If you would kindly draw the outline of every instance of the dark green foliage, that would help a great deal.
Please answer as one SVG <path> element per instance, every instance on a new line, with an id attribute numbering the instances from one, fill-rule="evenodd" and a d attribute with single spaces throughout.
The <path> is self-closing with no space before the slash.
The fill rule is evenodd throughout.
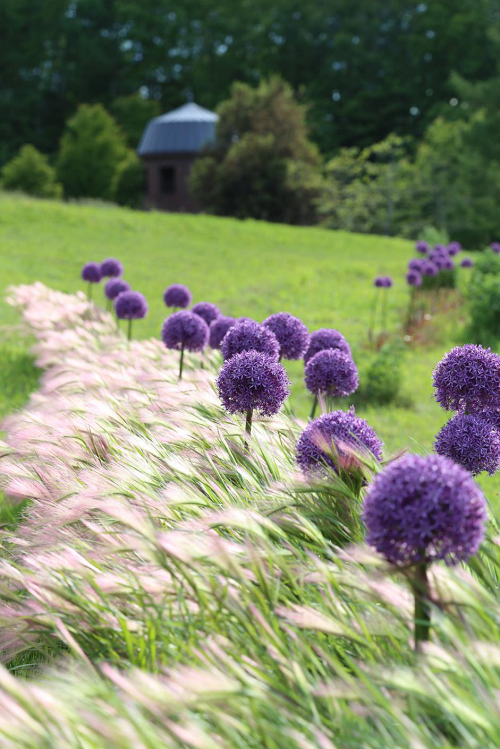
<path id="1" fill-rule="evenodd" d="M 144 168 L 140 160 L 133 151 L 129 151 L 126 157 L 118 166 L 114 177 L 112 189 L 114 199 L 118 204 L 136 208 L 142 207 L 144 200 Z"/>
<path id="2" fill-rule="evenodd" d="M 363 374 L 359 394 L 361 400 L 374 404 L 386 404 L 394 402 L 399 395 L 403 378 L 402 367 L 402 361 L 404 353 L 404 347 L 398 340 L 382 347 L 373 359 Z"/>
<path id="3" fill-rule="evenodd" d="M 495 345 L 500 338 L 500 256 L 488 249 L 482 255 L 476 262 L 472 271 L 467 296 L 471 321 L 468 340 L 485 345 Z"/>
<path id="4" fill-rule="evenodd" d="M 140 140 L 144 129 L 148 122 L 153 118 L 158 116 L 161 111 L 160 105 L 158 101 L 144 98 L 137 94 L 119 97 L 112 102 L 110 106 L 110 111 L 114 118 L 125 134 L 127 141 L 127 145 L 133 150 L 137 149 Z"/>
<path id="5" fill-rule="evenodd" d="M 12 411 L 23 406 L 29 396 L 36 388 L 38 384 L 39 372 L 26 346 L 21 343 L 8 341 L 1 346 L 0 351 L 2 365 L 0 369 L 0 419 Z"/>
<path id="6" fill-rule="evenodd" d="M 304 108 L 295 101 L 291 87 L 274 77 L 255 88 L 242 84 L 234 84 L 231 97 L 219 107 L 220 120 L 217 126 L 216 142 L 193 166 L 190 177 L 191 191 L 205 210 L 213 213 L 243 218 L 250 217 L 272 221 L 302 224 L 314 223 L 317 215 L 316 202 L 321 192 L 321 180 L 318 173 L 319 155 L 315 146 L 308 140 Z"/>
<path id="7" fill-rule="evenodd" d="M 109 113 L 100 105 L 90 105 L 82 104 L 68 122 L 61 143 L 57 165 L 58 175 L 63 184 L 66 197 L 89 197 L 109 200 L 113 199 L 113 183 L 119 164 L 128 156 L 124 135 Z"/>
<path id="8" fill-rule="evenodd" d="M 25 141 L 32 142 L 44 152 L 54 153 L 66 120 L 81 102 L 100 102 L 122 120 L 111 105 L 117 98 L 128 97 L 143 87 L 149 99 L 160 101 L 162 112 L 184 103 L 188 90 L 200 104 L 213 108 L 227 96 L 234 80 L 254 83 L 274 73 L 284 76 L 312 107 L 310 117 L 314 135 L 324 151 L 331 154 L 340 146 L 366 146 L 384 139 L 391 131 L 419 136 L 432 119 L 437 106 L 448 103 L 454 92 L 449 78 L 452 70 L 471 81 L 489 78 L 496 58 L 493 40 L 489 36 L 497 0 L 434 0 L 422 4 L 412 0 L 371 0 L 299 3 L 295 0 L 256 0 L 235 5 L 233 0 L 179 0 L 174 9 L 170 0 L 43 0 L 2 0 L 0 7 L 0 107 L 0 164 L 13 155 Z"/>
<path id="9" fill-rule="evenodd" d="M 48 198 L 60 198 L 62 194 L 62 187 L 56 180 L 55 170 L 49 165 L 47 157 L 41 153 L 33 146 L 28 144 L 21 148 L 19 154 L 4 166 L 1 172 L 1 186 L 7 190 L 18 190 L 37 197 Z"/>

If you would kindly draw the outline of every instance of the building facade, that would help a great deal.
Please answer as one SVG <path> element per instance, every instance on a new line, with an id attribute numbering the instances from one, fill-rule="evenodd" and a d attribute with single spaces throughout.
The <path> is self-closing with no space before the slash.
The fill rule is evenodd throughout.
<path id="1" fill-rule="evenodd" d="M 214 140 L 216 123 L 219 118 L 216 114 L 193 103 L 189 103 L 173 111 L 151 120 L 144 130 L 137 152 L 143 163 L 145 171 L 145 207 L 168 211 L 197 212 L 200 208 L 189 193 L 187 182 L 191 167 L 203 147 Z"/>

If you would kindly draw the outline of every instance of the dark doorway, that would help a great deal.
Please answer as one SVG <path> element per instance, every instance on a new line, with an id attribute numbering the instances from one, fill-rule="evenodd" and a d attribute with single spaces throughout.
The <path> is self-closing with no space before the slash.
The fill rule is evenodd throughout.
<path id="1" fill-rule="evenodd" d="M 175 167 L 165 166 L 160 168 L 160 182 L 161 192 L 164 194 L 174 194 L 176 191 L 176 171 Z"/>

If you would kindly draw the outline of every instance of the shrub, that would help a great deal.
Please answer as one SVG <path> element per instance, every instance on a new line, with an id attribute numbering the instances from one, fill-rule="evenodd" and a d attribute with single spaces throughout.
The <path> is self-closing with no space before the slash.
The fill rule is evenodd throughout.
<path id="1" fill-rule="evenodd" d="M 383 346 L 365 371 L 359 394 L 362 399 L 377 404 L 387 404 L 395 401 L 399 394 L 402 382 L 402 361 L 404 350 L 400 341 Z"/>
<path id="2" fill-rule="evenodd" d="M 56 180 L 55 170 L 49 165 L 48 158 L 33 146 L 28 144 L 23 146 L 15 157 L 3 167 L 1 175 L 3 187 L 8 190 L 19 190 L 28 194 L 44 198 L 60 198 L 62 194 L 62 186 Z"/>
<path id="3" fill-rule="evenodd" d="M 118 166 L 113 179 L 112 190 L 113 196 L 116 202 L 121 205 L 125 205 L 134 208 L 139 208 L 142 206 L 144 197 L 144 169 L 140 160 L 133 151 L 129 151 L 126 157 Z"/>
<path id="4" fill-rule="evenodd" d="M 473 341 L 485 345 L 493 345 L 500 339 L 500 256 L 488 249 L 477 260 L 472 271 L 467 294 L 468 303 L 471 320 L 470 322 L 469 335 Z"/>
<path id="5" fill-rule="evenodd" d="M 124 135 L 109 113 L 100 104 L 94 105 L 83 104 L 78 109 L 75 115 L 68 120 L 65 133 L 62 138 L 57 166 L 58 175 L 64 187 L 65 194 L 70 197 L 89 197 L 109 200 L 113 199 L 113 182 L 119 166 L 128 155 Z"/>
<path id="6" fill-rule="evenodd" d="M 233 86 L 230 99 L 220 106 L 216 140 L 195 163 L 190 173 L 190 188 L 193 195 L 205 210 L 216 214 L 246 217 L 299 224 L 315 223 L 317 219 L 317 203 L 323 188 L 319 169 L 320 159 L 318 149 L 308 140 L 305 118 L 305 108 L 296 102 L 291 87 L 277 78 L 262 82 L 256 89 L 238 82 Z"/>

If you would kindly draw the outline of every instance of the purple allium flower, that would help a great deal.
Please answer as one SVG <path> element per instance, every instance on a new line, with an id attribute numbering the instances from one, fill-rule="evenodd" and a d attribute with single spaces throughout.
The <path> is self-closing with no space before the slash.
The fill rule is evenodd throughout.
<path id="1" fill-rule="evenodd" d="M 324 349 L 313 356 L 307 363 L 305 369 L 305 383 L 308 390 L 316 396 L 322 394 L 332 397 L 346 397 L 352 394 L 359 387 L 358 370 L 350 355 L 346 354 L 338 349 Z"/>
<path id="2" fill-rule="evenodd" d="M 444 260 L 442 267 L 443 270 L 452 270 L 455 268 L 455 264 L 453 260 L 449 257 Z"/>
<path id="3" fill-rule="evenodd" d="M 202 318 L 208 326 L 214 320 L 219 317 L 221 313 L 219 309 L 213 304 L 209 302 L 199 302 L 192 307 L 191 311 L 195 314 Z"/>
<path id="4" fill-rule="evenodd" d="M 412 270 L 421 273 L 425 261 L 423 259 L 419 258 L 414 258 L 409 261 L 408 266 L 408 270 Z"/>
<path id="5" fill-rule="evenodd" d="M 447 249 L 448 253 L 450 256 L 454 256 L 460 253 L 462 249 L 462 245 L 458 242 L 457 241 L 453 241 L 448 245 Z"/>
<path id="6" fill-rule="evenodd" d="M 280 346 L 280 357 L 289 360 L 296 360 L 303 357 L 307 349 L 309 341 L 309 336 L 308 329 L 301 320 L 285 312 L 281 312 L 272 315 L 263 321 L 263 325 L 270 329 L 275 335 Z"/>
<path id="7" fill-rule="evenodd" d="M 163 296 L 166 307 L 180 308 L 184 309 L 190 305 L 192 298 L 190 290 L 185 286 L 181 284 L 171 284 L 165 291 Z"/>
<path id="8" fill-rule="evenodd" d="M 374 430 L 369 426 L 365 420 L 356 416 L 353 408 L 346 412 L 340 410 L 324 414 L 310 423 L 304 430 L 298 440 L 296 450 L 297 463 L 305 474 L 316 473 L 328 473 L 328 467 L 337 471 L 337 465 L 343 458 L 348 460 L 352 457 L 351 450 L 355 453 L 370 452 L 378 461 L 382 459 L 382 443 L 378 438 Z"/>
<path id="9" fill-rule="evenodd" d="M 392 277 L 388 276 L 385 276 L 384 279 L 384 287 L 387 288 L 391 288 L 393 285 L 393 281 Z"/>
<path id="10" fill-rule="evenodd" d="M 500 406 L 500 356 L 479 345 L 470 344 L 454 348 L 443 357 L 434 370 L 433 377 L 434 394 L 437 401 L 446 410 L 467 410 L 476 412 Z"/>
<path id="11" fill-rule="evenodd" d="M 102 277 L 101 268 L 99 264 L 95 262 L 87 262 L 83 267 L 81 273 L 82 280 L 92 283 L 99 283 Z"/>
<path id="12" fill-rule="evenodd" d="M 443 254 L 448 255 L 448 247 L 441 243 L 435 244 L 434 251 Z"/>
<path id="13" fill-rule="evenodd" d="M 474 475 L 487 471 L 492 476 L 500 467 L 500 432 L 492 424 L 480 415 L 459 412 L 445 424 L 436 437 L 434 446 L 437 453 L 453 460 Z"/>
<path id="14" fill-rule="evenodd" d="M 429 247 L 428 243 L 422 240 L 418 241 L 415 246 L 416 251 L 417 251 L 422 254 L 427 254 L 429 251 Z"/>
<path id="15" fill-rule="evenodd" d="M 344 336 L 338 330 L 323 328 L 313 332 L 310 336 L 309 344 L 304 357 L 304 365 L 316 354 L 320 351 L 326 349 L 338 349 L 351 357 L 351 349 Z"/>
<path id="16" fill-rule="evenodd" d="M 467 257 L 466 257 L 462 259 L 461 263 L 461 267 L 465 268 L 469 268 L 473 267 L 474 263 L 472 259 Z"/>
<path id="17" fill-rule="evenodd" d="M 130 285 L 125 281 L 119 278 L 112 277 L 106 282 L 105 287 L 105 293 L 106 297 L 110 300 L 114 300 L 119 294 L 126 291 L 130 291 Z"/>
<path id="18" fill-rule="evenodd" d="M 126 320 L 140 319 L 144 318 L 148 312 L 148 306 L 146 298 L 139 292 L 135 291 L 124 291 L 117 296 L 114 301 L 114 306 L 116 314 L 119 319 L 128 319 Z"/>
<path id="19" fill-rule="evenodd" d="M 484 495 L 466 470 L 449 459 L 438 455 L 422 456 L 410 454 L 398 459 L 378 474 L 369 489 L 364 502 L 363 519 L 367 529 L 366 541 L 394 565 L 405 565 L 421 562 L 429 563 L 443 559 L 448 564 L 454 564 L 476 553 L 483 538 L 487 515 Z"/>
<path id="20" fill-rule="evenodd" d="M 246 320 L 244 321 L 239 321 L 229 329 L 221 343 L 221 351 L 224 359 L 227 360 L 236 354 L 251 350 L 258 351 L 269 356 L 273 359 L 278 360 L 279 356 L 280 348 L 278 341 L 274 333 L 268 328 L 252 320 Z"/>
<path id="21" fill-rule="evenodd" d="M 381 276 L 380 277 L 376 277 L 374 281 L 374 286 L 380 288 L 386 287 L 385 286 L 385 277 Z"/>
<path id="22" fill-rule="evenodd" d="M 116 259 L 112 258 L 108 258 L 101 263 L 101 271 L 102 277 L 118 277 L 122 275 L 123 271 L 123 266 L 121 262 Z"/>
<path id="23" fill-rule="evenodd" d="M 500 253 L 500 243 L 498 242 L 494 242 L 490 244 L 490 249 L 494 252 L 498 254 Z"/>
<path id="24" fill-rule="evenodd" d="M 406 275 L 407 284 L 414 287 L 418 287 L 422 285 L 422 277 L 421 273 L 415 270 L 410 270 Z"/>
<path id="25" fill-rule="evenodd" d="M 214 349 L 219 349 L 222 341 L 229 329 L 236 324 L 237 320 L 234 318 L 221 315 L 210 323 L 209 330 L 209 344 Z"/>
<path id="26" fill-rule="evenodd" d="M 422 270 L 422 274 L 429 277 L 436 276 L 438 272 L 438 268 L 436 264 L 429 260 L 423 263 Z"/>
<path id="27" fill-rule="evenodd" d="M 477 414 L 490 423 L 500 432 L 500 407 L 495 407 L 486 409 Z"/>
<path id="28" fill-rule="evenodd" d="M 217 385 L 219 396 L 225 408 L 231 413 L 243 413 L 253 410 L 257 410 L 268 417 L 277 413 L 290 392 L 288 379 L 284 367 L 278 362 L 265 354 L 255 350 L 248 350 L 236 354 L 223 363 L 217 379 Z"/>
<path id="29" fill-rule="evenodd" d="M 209 330 L 205 321 L 199 316 L 188 310 L 182 310 L 172 314 L 165 321 L 162 328 L 161 336 L 163 341 L 167 348 L 178 350 L 185 349 L 192 352 L 202 351 L 207 344 L 209 336 Z"/>

